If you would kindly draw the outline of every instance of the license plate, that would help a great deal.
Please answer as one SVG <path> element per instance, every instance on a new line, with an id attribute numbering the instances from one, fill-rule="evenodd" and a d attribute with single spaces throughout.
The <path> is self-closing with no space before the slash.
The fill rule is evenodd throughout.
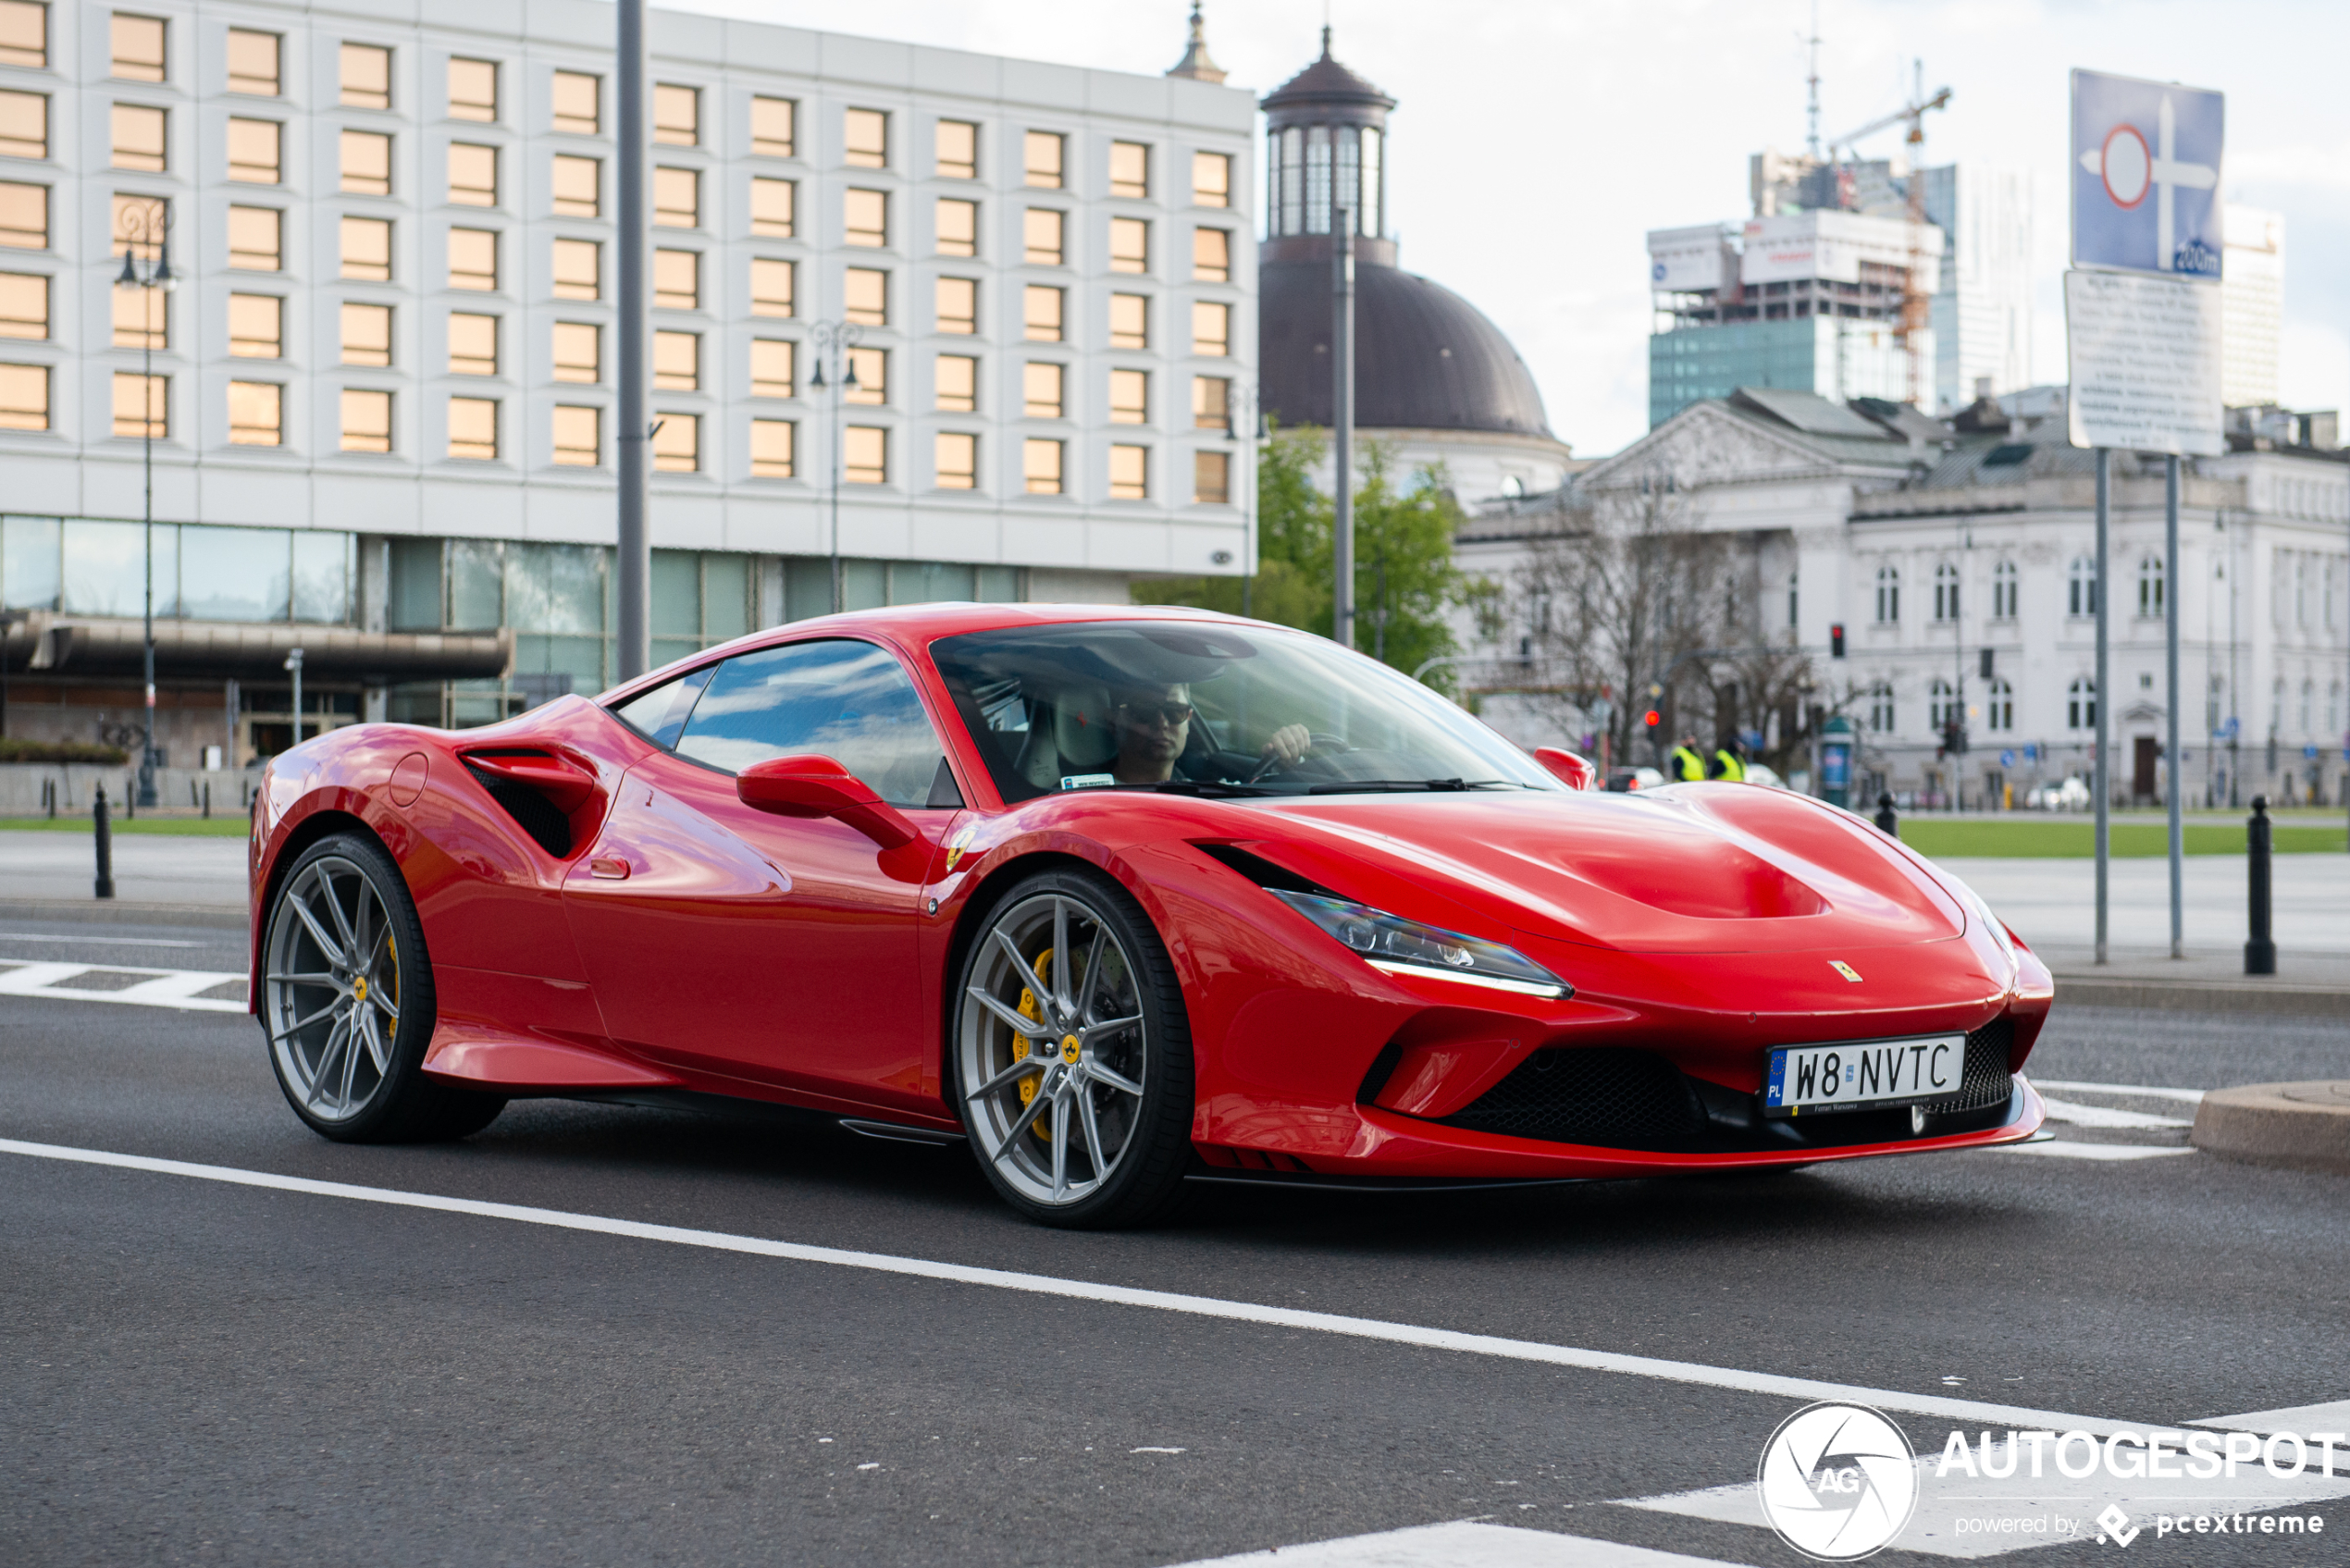
<path id="1" fill-rule="evenodd" d="M 1834 1111 L 1903 1105 L 1954 1097 L 1962 1082 L 1965 1051 L 1965 1035 L 1953 1034 L 1782 1048 L 1771 1052 L 1763 1101 L 1766 1115 L 1793 1116 L 1803 1110 Z"/>

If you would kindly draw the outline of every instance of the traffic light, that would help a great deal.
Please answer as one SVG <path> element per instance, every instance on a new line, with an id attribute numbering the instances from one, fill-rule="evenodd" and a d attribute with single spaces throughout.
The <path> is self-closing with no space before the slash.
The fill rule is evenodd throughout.
<path id="1" fill-rule="evenodd" d="M 1645 712 L 1643 720 L 1644 726 L 1651 731 L 1655 730 L 1661 723 L 1661 713 L 1654 710 L 1650 710 Z"/>
<path id="2" fill-rule="evenodd" d="M 1830 632 L 1831 658 L 1836 659 L 1842 659 L 1846 656 L 1845 642 L 1845 629 L 1843 623 L 1837 623 L 1831 625 Z"/>

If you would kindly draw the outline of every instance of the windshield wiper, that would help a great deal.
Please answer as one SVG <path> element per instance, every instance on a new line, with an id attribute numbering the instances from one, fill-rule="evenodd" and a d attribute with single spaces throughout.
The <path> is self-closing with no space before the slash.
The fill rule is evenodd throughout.
<path id="1" fill-rule="evenodd" d="M 1422 792 L 1462 792 L 1479 789 L 1521 787 L 1503 780 L 1465 781 L 1457 777 L 1436 779 L 1380 779 L 1354 780 L 1314 784 L 1305 792 L 1315 796 L 1351 793 Z"/>
<path id="2" fill-rule="evenodd" d="M 1136 789 L 1206 797 L 1254 797 L 1283 792 L 1265 786 L 1213 781 L 1198 781 L 1175 779 L 1152 783 L 1095 787 L 1112 787 L 1123 789 Z"/>

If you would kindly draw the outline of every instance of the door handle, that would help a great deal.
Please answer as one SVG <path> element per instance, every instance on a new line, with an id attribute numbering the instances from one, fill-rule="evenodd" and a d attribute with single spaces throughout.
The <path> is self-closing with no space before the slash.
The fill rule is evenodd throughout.
<path id="1" fill-rule="evenodd" d="M 598 858 L 590 860 L 589 870 L 592 878 L 602 880 L 626 880 L 632 870 L 626 859 L 614 858 Z"/>

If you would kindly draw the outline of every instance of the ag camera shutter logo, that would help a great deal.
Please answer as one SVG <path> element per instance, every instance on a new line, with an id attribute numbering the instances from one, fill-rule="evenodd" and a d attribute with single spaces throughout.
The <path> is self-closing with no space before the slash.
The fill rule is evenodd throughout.
<path id="1" fill-rule="evenodd" d="M 1919 1483 L 1914 1452 L 1901 1430 L 1882 1413 L 1866 1406 L 1825 1401 L 1807 1407 L 1782 1422 L 1766 1444 L 1756 1474 L 1758 1497 L 1766 1520 L 1787 1543 L 1808 1557 L 1825 1562 L 1848 1562 L 1868 1557 L 1892 1542 L 1909 1524 L 1918 1501 Z"/>

